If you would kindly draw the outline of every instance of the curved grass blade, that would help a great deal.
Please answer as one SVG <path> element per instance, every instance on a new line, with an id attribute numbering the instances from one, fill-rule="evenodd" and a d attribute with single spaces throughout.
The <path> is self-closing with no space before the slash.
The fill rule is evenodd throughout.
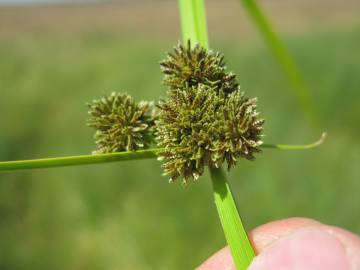
<path id="1" fill-rule="evenodd" d="M 270 49 L 289 81 L 292 87 L 295 96 L 314 129 L 319 130 L 319 124 L 318 113 L 312 96 L 310 91 L 306 85 L 305 81 L 295 62 L 291 56 L 286 46 L 285 45 L 273 29 L 273 27 L 255 0 L 240 0 L 264 39 L 266 44 Z"/>
<path id="2" fill-rule="evenodd" d="M 260 147 L 267 148 L 273 148 L 283 150 L 304 150 L 314 148 L 322 144 L 326 138 L 327 135 L 324 131 L 321 136 L 319 140 L 315 142 L 309 144 L 303 145 L 294 145 L 276 144 L 264 144 Z"/>

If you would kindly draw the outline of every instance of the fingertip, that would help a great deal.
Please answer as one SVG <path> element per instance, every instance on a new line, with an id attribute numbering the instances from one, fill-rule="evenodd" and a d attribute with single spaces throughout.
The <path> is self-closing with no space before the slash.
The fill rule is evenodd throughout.
<path id="1" fill-rule="evenodd" d="M 356 270 L 360 269 L 360 237 L 357 235 L 351 232 L 345 230 L 341 228 L 325 225 L 322 228 L 328 233 L 339 240 L 343 245 L 345 249 L 350 265 L 350 269 L 355 270 Z"/>
<path id="2" fill-rule="evenodd" d="M 315 220 L 307 218 L 299 217 L 293 217 L 295 218 L 284 219 L 271 222 L 260 226 L 254 229 L 249 233 L 249 237 L 256 252 L 256 253 L 260 253 L 265 248 L 280 238 L 285 236 L 301 228 L 312 226 L 320 225 L 321 223 Z"/>
<path id="3" fill-rule="evenodd" d="M 327 232 L 320 226 L 314 226 L 312 227 L 303 227 L 278 240 L 268 247 L 256 257 L 249 268 L 249 270 L 279 270 L 298 269 L 317 270 L 321 269 L 332 270 L 349 270 L 355 268 L 350 268 L 349 258 L 348 257 L 344 245 L 335 237 Z"/>
<path id="4" fill-rule="evenodd" d="M 236 270 L 230 251 L 228 247 L 224 247 L 224 248 L 217 252 L 208 259 L 200 266 L 195 270 Z"/>
<path id="5" fill-rule="evenodd" d="M 250 232 L 249 237 L 253 245 L 256 252 L 257 253 L 261 252 L 265 247 L 269 245 L 276 240 L 280 238 L 286 234 L 291 232 L 299 228 L 307 226 L 315 225 L 320 223 L 314 220 L 306 218 L 301 218 L 297 217 L 295 218 L 285 219 L 268 223 L 260 226 Z M 200 270 L 234 270 L 236 269 L 232 259 L 230 251 L 228 247 L 225 247 L 213 255 L 209 258 L 200 266 L 195 269 Z"/>
<path id="6" fill-rule="evenodd" d="M 250 270 L 295 269 L 287 267 L 292 264 L 299 264 L 307 262 L 311 265 L 304 265 L 305 268 L 296 268 L 309 270 L 314 269 L 325 269 L 329 270 L 334 269 L 352 269 L 350 270 L 360 269 L 360 238 L 356 235 L 340 228 L 326 225 L 314 220 L 305 218 L 292 218 L 272 222 L 258 227 L 249 233 L 249 237 L 258 255 L 253 262 Z M 197 270 L 234 270 L 236 269 L 231 256 L 229 248 L 226 247 L 216 253 L 202 264 Z M 324 265 L 317 265 L 319 262 L 328 264 Z M 287 266 L 279 269 L 280 265 Z M 263 258 L 271 258 L 270 261 Z"/>

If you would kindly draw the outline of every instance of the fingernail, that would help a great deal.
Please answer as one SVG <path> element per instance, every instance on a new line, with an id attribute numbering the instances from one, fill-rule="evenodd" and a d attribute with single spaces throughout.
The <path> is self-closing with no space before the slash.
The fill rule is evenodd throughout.
<path id="1" fill-rule="evenodd" d="M 323 230 L 316 228 L 303 228 L 283 238 L 276 241 L 255 258 L 248 270 L 325 270 L 349 270 L 349 265 L 344 246 L 342 244 L 338 239 Z"/>

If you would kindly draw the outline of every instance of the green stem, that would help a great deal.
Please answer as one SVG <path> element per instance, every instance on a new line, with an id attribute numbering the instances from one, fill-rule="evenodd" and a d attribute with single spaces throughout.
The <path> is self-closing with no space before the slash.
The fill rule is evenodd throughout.
<path id="1" fill-rule="evenodd" d="M 8 161 L 0 162 L 0 171 L 8 171 L 23 170 L 44 168 L 72 166 L 112 162 L 133 160 L 155 158 L 159 152 L 163 151 L 163 148 L 154 148 L 152 149 L 140 150 L 136 151 L 126 152 L 111 153 L 107 154 L 85 155 L 62 157 L 48 158 L 28 160 Z M 263 148 L 270 148 L 284 150 L 303 150 L 313 148 L 318 146 L 323 143 L 327 133 L 323 133 L 319 140 L 310 144 L 302 145 L 267 144 L 260 145 Z"/>
<path id="2" fill-rule="evenodd" d="M 182 33 L 184 44 L 189 40 L 191 40 L 192 44 L 200 43 L 203 47 L 208 48 L 208 41 L 205 10 L 204 0 L 179 0 L 179 6 L 180 12 Z"/>
<path id="3" fill-rule="evenodd" d="M 59 167 L 93 164 L 102 163 L 107 163 L 111 162 L 133 160 L 155 158 L 162 149 L 146 149 L 148 150 L 143 150 L 128 152 L 123 152 L 104 154 L 85 155 L 64 157 L 49 158 L 29 160 L 12 161 L 0 162 L 0 171 L 7 171 L 22 170 L 42 168 Z"/>
<path id="4" fill-rule="evenodd" d="M 224 171 L 220 168 L 210 168 L 210 172 L 213 185 L 215 202 L 226 239 L 229 246 L 237 270 L 246 270 L 255 256 L 255 254 L 250 242 L 240 216 L 228 182 Z"/>
<path id="5" fill-rule="evenodd" d="M 210 168 L 210 172 L 212 177 L 213 182 L 215 202 L 226 239 L 232 254 L 237 270 L 245 270 L 252 260 L 255 255 L 247 236 L 245 229 L 242 223 L 229 186 L 226 177 L 221 168 Z M 208 42 L 206 22 L 204 3 L 203 0 L 179 0 L 181 18 L 183 30 L 183 37 L 185 44 L 189 38 L 192 44 L 199 42 L 203 46 L 207 48 L 209 47 Z"/>
<path id="6" fill-rule="evenodd" d="M 317 130 L 319 126 L 318 113 L 311 94 L 305 83 L 305 81 L 298 68 L 285 45 L 278 36 L 265 15 L 255 0 L 240 0 L 249 14 L 273 54 L 292 86 L 295 96 L 303 109 L 313 127 Z"/>

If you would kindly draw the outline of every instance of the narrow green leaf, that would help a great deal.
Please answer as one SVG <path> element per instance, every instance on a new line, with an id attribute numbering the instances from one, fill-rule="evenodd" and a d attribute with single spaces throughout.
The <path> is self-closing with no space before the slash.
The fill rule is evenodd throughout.
<path id="1" fill-rule="evenodd" d="M 125 161 L 143 159 L 148 159 L 157 157 L 157 153 L 163 151 L 163 148 L 155 148 L 151 149 L 141 150 L 136 151 L 112 153 L 108 154 L 85 155 L 62 157 L 48 158 L 28 160 L 8 161 L 0 162 L 0 171 L 7 171 L 24 170 L 57 167 L 73 166 L 93 164 Z M 326 133 L 324 132 L 319 140 L 310 144 L 302 145 L 269 144 L 264 144 L 260 146 L 263 148 L 270 148 L 282 150 L 303 150 L 316 147 L 323 143 L 326 137 Z"/>
<path id="2" fill-rule="evenodd" d="M 267 148 L 273 148 L 283 150 L 304 150 L 314 148 L 322 144 L 324 141 L 326 137 L 326 133 L 322 133 L 321 138 L 317 141 L 309 144 L 303 145 L 294 145 L 276 144 L 264 144 L 260 147 Z"/>
<path id="3" fill-rule="evenodd" d="M 255 0 L 240 0 L 264 39 L 266 44 L 270 49 L 289 81 L 292 87 L 295 96 L 303 110 L 313 127 L 317 130 L 319 129 L 318 113 L 311 93 L 306 84 L 302 75 L 284 43 L 283 43 L 274 30 L 268 19 Z"/>
<path id="4" fill-rule="evenodd" d="M 113 162 L 122 161 L 144 159 L 154 158 L 157 157 L 157 153 L 162 149 L 146 149 L 148 150 L 143 150 L 127 152 L 123 152 L 104 154 L 85 155 L 65 157 L 48 158 L 40 159 L 27 160 L 13 161 L 0 162 L 0 171 L 6 171 L 23 170 L 43 168 L 72 166 L 92 164 Z"/>
<path id="5" fill-rule="evenodd" d="M 246 270 L 255 256 L 254 250 L 251 245 L 246 232 L 240 216 L 229 185 L 224 172 L 221 168 L 210 168 L 210 171 L 213 185 L 215 202 L 226 239 L 231 251 L 234 262 L 237 270 Z"/>

